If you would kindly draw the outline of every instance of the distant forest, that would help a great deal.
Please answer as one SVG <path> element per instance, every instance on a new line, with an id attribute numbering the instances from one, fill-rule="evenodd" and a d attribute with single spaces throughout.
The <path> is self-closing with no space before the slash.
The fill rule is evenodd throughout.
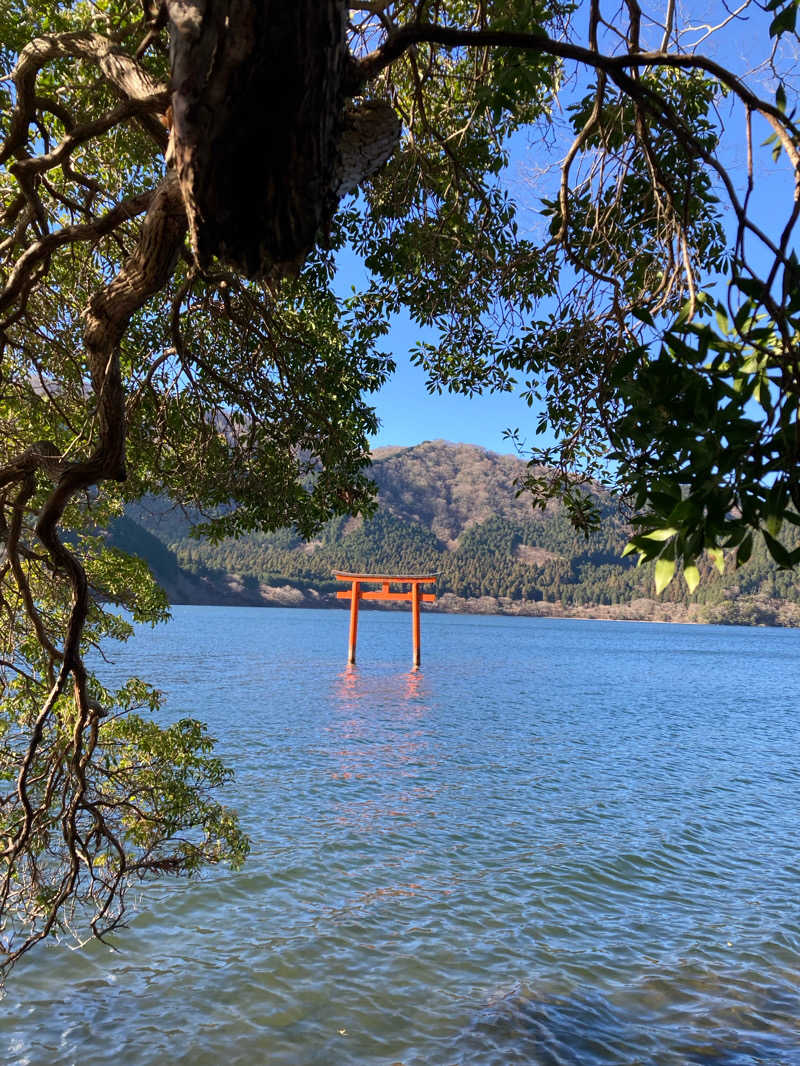
<path id="1" fill-rule="evenodd" d="M 708 562 L 693 596 L 679 577 L 655 600 L 652 567 L 637 567 L 634 559 L 620 557 L 630 533 L 614 500 L 597 492 L 604 524 L 587 539 L 575 530 L 557 504 L 535 511 L 526 497 L 515 497 L 515 480 L 525 468 L 521 460 L 488 452 L 476 447 L 435 441 L 404 449 L 377 450 L 371 471 L 379 489 L 379 509 L 370 520 L 342 518 L 329 522 L 314 541 L 306 544 L 291 529 L 212 543 L 191 536 L 192 516 L 169 510 L 162 500 L 151 500 L 131 511 L 111 530 L 115 544 L 146 557 L 175 602 L 292 602 L 274 596 L 275 590 L 290 588 L 299 594 L 293 602 L 325 602 L 338 586 L 330 574 L 333 569 L 396 573 L 438 572 L 437 593 L 444 609 L 541 614 L 589 614 L 595 616 L 748 624 L 800 625 L 800 582 L 793 572 L 779 570 L 760 544 L 741 570 L 729 558 L 722 576 Z"/>

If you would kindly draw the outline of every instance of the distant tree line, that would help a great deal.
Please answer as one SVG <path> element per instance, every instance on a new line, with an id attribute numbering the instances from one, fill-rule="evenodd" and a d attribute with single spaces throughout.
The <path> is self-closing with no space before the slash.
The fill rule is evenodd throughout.
<path id="1" fill-rule="evenodd" d="M 623 524 L 610 513 L 602 527 L 586 538 L 576 532 L 561 512 L 522 522 L 496 515 L 464 532 L 454 550 L 448 550 L 431 531 L 382 509 L 372 518 L 357 524 L 340 517 L 327 524 L 316 542 L 306 544 L 288 530 L 213 543 L 182 538 L 171 545 L 182 568 L 198 575 L 216 571 L 267 584 L 286 583 L 323 592 L 334 589 L 331 573 L 334 568 L 391 572 L 439 572 L 438 591 L 469 599 L 488 596 L 519 602 L 552 602 L 571 607 L 624 604 L 653 594 L 652 564 L 640 566 L 620 556 L 626 540 Z M 770 624 L 776 621 L 772 599 L 800 604 L 800 583 L 793 572 L 779 570 L 762 545 L 757 545 L 746 567 L 719 574 L 710 562 L 703 565 L 701 584 L 692 595 L 683 583 L 675 582 L 660 597 L 665 603 L 714 607 L 708 620 L 746 624 Z M 745 598 L 761 598 L 761 607 L 739 603 Z"/>

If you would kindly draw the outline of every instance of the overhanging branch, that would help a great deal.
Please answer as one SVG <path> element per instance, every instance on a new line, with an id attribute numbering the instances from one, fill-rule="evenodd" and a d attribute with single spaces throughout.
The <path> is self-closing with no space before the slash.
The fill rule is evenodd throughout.
<path id="1" fill-rule="evenodd" d="M 410 23 L 390 33 L 379 48 L 352 63 L 349 74 L 354 83 L 347 87 L 355 91 L 376 77 L 415 44 L 429 43 L 448 48 L 467 47 L 504 47 L 536 52 L 557 58 L 568 59 L 608 74 L 651 67 L 660 67 L 689 70 L 699 70 L 714 78 L 731 91 L 746 105 L 773 117 L 796 139 L 800 139 L 800 132 L 791 120 L 774 105 L 762 99 L 728 69 L 705 56 L 663 51 L 630 51 L 615 55 L 606 55 L 594 49 L 552 38 L 545 33 L 496 30 L 469 30 L 439 26 L 427 23 Z"/>
<path id="2" fill-rule="evenodd" d="M 4 163 L 27 145 L 29 127 L 35 113 L 36 103 L 36 80 L 40 70 L 51 60 L 59 58 L 75 58 L 95 62 L 106 79 L 124 99 L 132 101 L 151 101 L 152 111 L 157 113 L 165 110 L 168 89 L 104 36 L 88 32 L 72 32 L 47 37 L 36 38 L 22 50 L 12 76 L 16 94 L 16 105 L 12 114 L 7 138 L 0 154 L 0 164 Z M 141 114 L 141 119 L 148 133 L 155 139 L 162 151 L 167 148 L 167 131 L 152 114 Z"/>

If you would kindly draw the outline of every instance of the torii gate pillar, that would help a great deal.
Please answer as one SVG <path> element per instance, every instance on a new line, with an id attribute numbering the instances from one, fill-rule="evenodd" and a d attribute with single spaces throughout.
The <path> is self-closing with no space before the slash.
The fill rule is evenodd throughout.
<path id="1" fill-rule="evenodd" d="M 337 591 L 337 598 L 351 600 L 348 657 L 348 664 L 355 664 L 358 623 L 358 605 L 360 599 L 373 600 L 410 601 L 412 609 L 412 633 L 413 667 L 418 669 L 421 661 L 420 642 L 420 602 L 435 602 L 435 593 L 422 593 L 420 586 L 427 584 L 436 584 L 436 575 L 373 575 L 334 571 L 334 575 L 338 580 L 350 583 L 350 589 Z M 382 585 L 379 591 L 363 591 L 361 587 L 362 583 L 376 583 Z M 390 587 L 392 583 L 411 585 L 410 591 L 391 591 Z"/>
<path id="2" fill-rule="evenodd" d="M 353 581 L 350 595 L 351 601 L 349 638 L 348 659 L 348 664 L 355 664 L 357 639 L 358 619 L 360 592 L 360 583 L 357 581 Z"/>

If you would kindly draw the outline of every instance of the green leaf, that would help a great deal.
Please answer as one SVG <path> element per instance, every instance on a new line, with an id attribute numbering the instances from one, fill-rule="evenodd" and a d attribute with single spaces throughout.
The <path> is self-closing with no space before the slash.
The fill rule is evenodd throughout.
<path id="1" fill-rule="evenodd" d="M 794 31 L 797 13 L 797 9 L 794 0 L 792 0 L 783 10 L 778 13 L 772 21 L 769 28 L 769 37 L 779 37 L 782 33 Z"/>
<path id="2" fill-rule="evenodd" d="M 694 301 L 688 299 L 681 308 L 673 324 L 673 328 L 680 326 L 686 323 L 692 315 L 694 308 Z"/>
<path id="3" fill-rule="evenodd" d="M 633 316 L 643 323 L 652 327 L 655 327 L 655 321 L 651 313 L 645 308 L 633 308 L 631 312 Z"/>
<path id="4" fill-rule="evenodd" d="M 707 549 L 707 551 L 720 575 L 724 573 L 725 565 L 723 549 L 711 547 Z"/>
<path id="5" fill-rule="evenodd" d="M 656 560 L 655 567 L 655 591 L 658 596 L 671 582 L 675 572 L 676 562 L 674 558 L 668 558 L 661 556 Z"/>
<path id="6" fill-rule="evenodd" d="M 753 537 L 752 532 L 748 532 L 742 540 L 739 545 L 736 552 L 736 564 L 737 568 L 747 562 L 751 556 L 753 544 Z"/>
<path id="7" fill-rule="evenodd" d="M 738 276 L 731 280 L 735 286 L 747 296 L 756 301 L 761 303 L 768 294 L 764 282 L 758 279 Z"/>
<path id="8" fill-rule="evenodd" d="M 776 539 L 766 530 L 761 530 L 769 553 L 781 568 L 790 568 L 792 565 L 792 560 L 789 551 Z"/>
<path id="9" fill-rule="evenodd" d="M 691 564 L 684 566 L 683 575 L 690 593 L 693 594 L 698 586 L 700 581 L 700 576 L 698 568 L 695 564 Z"/>
<path id="10" fill-rule="evenodd" d="M 654 530 L 640 535 L 645 539 L 658 542 L 667 541 L 677 533 L 677 529 L 670 527 L 665 527 L 663 528 Z"/>
<path id="11" fill-rule="evenodd" d="M 765 524 L 768 531 L 772 537 L 777 537 L 782 527 L 782 516 L 779 514 L 771 514 L 767 516 Z"/>

